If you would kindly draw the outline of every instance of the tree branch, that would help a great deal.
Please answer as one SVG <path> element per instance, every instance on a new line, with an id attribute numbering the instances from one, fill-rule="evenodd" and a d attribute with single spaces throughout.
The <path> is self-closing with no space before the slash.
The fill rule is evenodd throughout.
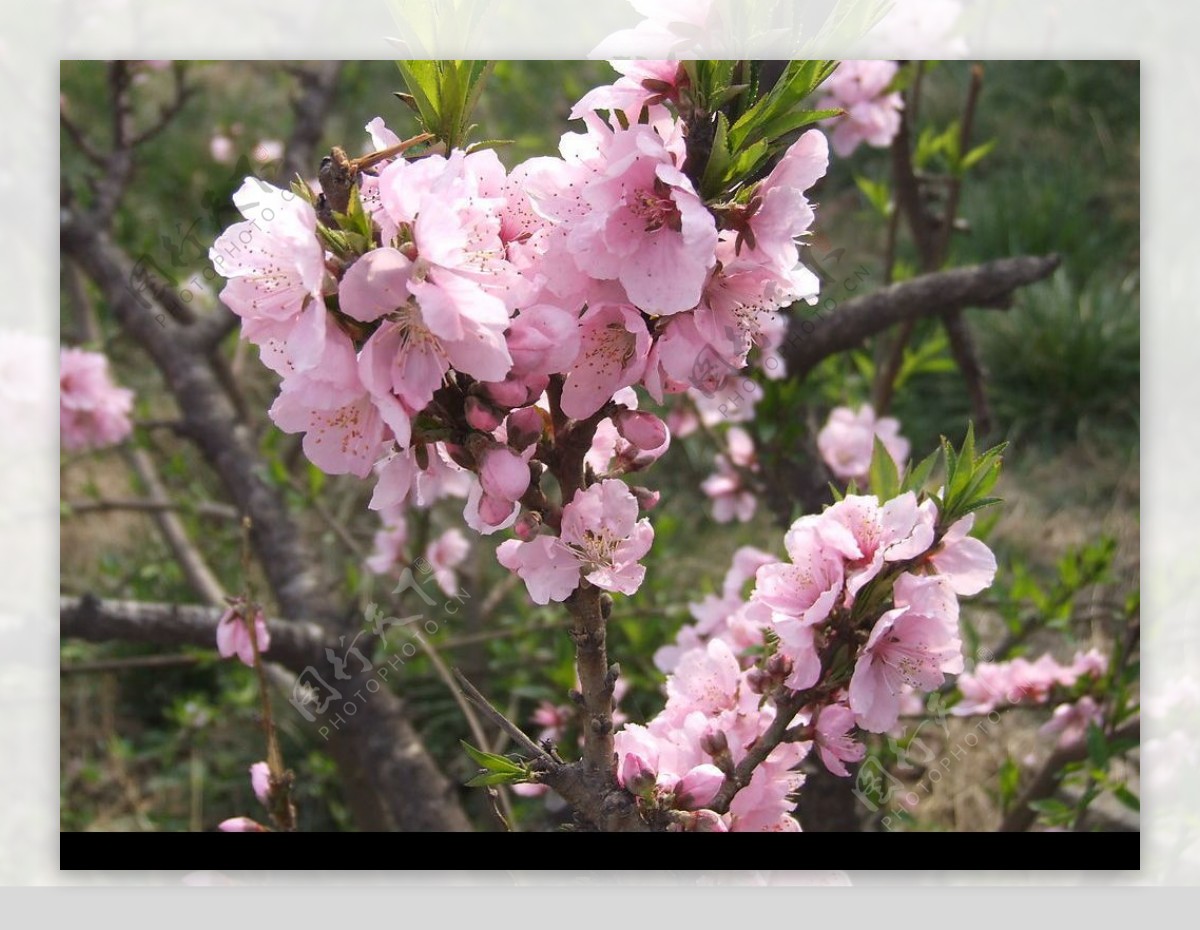
<path id="1" fill-rule="evenodd" d="M 313 176 L 317 171 L 316 152 L 323 135 L 327 118 L 334 104 L 342 68 L 342 62 L 322 62 L 311 68 L 297 69 L 295 73 L 300 87 L 300 93 L 293 105 L 294 120 L 293 129 L 285 149 L 282 180 L 285 186 L 298 174 L 306 178 Z"/>
<path id="2" fill-rule="evenodd" d="M 220 607 L 98 599 L 90 596 L 79 598 L 63 597 L 60 601 L 60 632 L 62 636 L 100 643 L 118 640 L 173 647 L 191 645 L 215 650 L 217 625 L 223 611 Z M 330 637 L 323 628 L 313 623 L 272 619 L 267 622 L 272 641 L 267 657 L 296 673 L 323 660 L 323 650 Z"/>
<path id="3" fill-rule="evenodd" d="M 901 322 L 936 316 L 968 308 L 1007 309 L 1016 289 L 1049 277 L 1061 263 L 1057 255 L 1008 258 L 977 265 L 924 275 L 842 303 L 833 314 L 821 320 L 806 319 L 803 306 L 794 316 L 782 350 L 789 372 L 801 379 L 824 358 L 859 346 L 865 339 Z"/>
<path id="4" fill-rule="evenodd" d="M 125 456 L 131 467 L 145 486 L 151 502 L 160 505 L 152 514 L 160 532 L 194 591 L 214 606 L 220 606 L 224 603 L 225 591 L 206 561 L 192 542 L 178 514 L 172 509 L 169 495 L 159 476 L 153 461 L 144 449 L 133 447 L 125 447 Z"/>
<path id="5" fill-rule="evenodd" d="M 228 505 L 205 501 L 193 503 L 181 503 L 144 499 L 104 499 L 67 501 L 62 505 L 70 514 L 101 513 L 125 511 L 152 513 L 167 511 L 186 513 L 193 513 L 199 516 L 224 521 L 235 521 L 239 519 L 237 511 Z"/>
<path id="6" fill-rule="evenodd" d="M 1081 740 L 1055 750 L 1048 759 L 1033 781 L 1028 786 L 997 828 L 997 832 L 1024 832 L 1036 822 L 1037 814 L 1029 805 L 1033 802 L 1050 797 L 1056 792 L 1064 776 L 1063 768 L 1070 763 L 1084 760 L 1089 756 L 1086 741 Z M 1140 719 L 1136 718 L 1123 725 L 1112 734 L 1113 739 L 1138 739 L 1140 735 Z"/>

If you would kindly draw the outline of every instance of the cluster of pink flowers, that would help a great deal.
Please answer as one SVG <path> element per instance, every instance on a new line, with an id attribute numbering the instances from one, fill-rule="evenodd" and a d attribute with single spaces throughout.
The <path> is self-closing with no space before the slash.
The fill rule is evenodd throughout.
<path id="1" fill-rule="evenodd" d="M 861 760 L 866 749 L 852 735 L 855 728 L 881 733 L 892 729 L 911 690 L 931 692 L 963 669 L 958 597 L 979 593 L 992 582 L 997 564 L 985 544 L 968 536 L 973 516 L 957 521 L 937 539 L 937 508 L 910 491 L 882 504 L 874 496 L 850 495 L 819 515 L 799 518 L 785 535 L 786 562 L 749 547 L 738 550 L 720 592 L 690 606 L 696 623 L 682 628 L 674 644 L 656 653 L 655 664 L 668 673 L 666 709 L 646 726 L 628 726 L 616 734 L 622 784 L 658 805 L 691 812 L 685 828 L 720 830 L 795 830 L 790 797 L 802 781 L 795 768 L 813 748 L 831 773 L 847 776 L 846 763 Z M 705 809 L 723 783 L 728 764 L 736 765 L 775 718 L 777 704 L 762 696 L 813 690 L 813 703 L 800 711 L 794 724 L 808 728 L 809 739 L 784 742 L 774 749 L 721 816 Z M 821 687 L 831 670 L 826 648 L 849 623 L 870 621 L 864 640 L 857 640 L 850 679 Z M 890 606 L 863 619 L 855 615 L 855 602 L 871 582 L 885 573 L 891 582 Z M 742 591 L 750 579 L 755 581 L 748 597 Z"/>
<path id="2" fill-rule="evenodd" d="M 209 256 L 228 281 L 220 297 L 242 320 L 242 336 L 259 346 L 262 362 L 283 377 L 270 417 L 285 432 L 302 433 L 306 457 L 327 473 L 376 478 L 372 507 L 386 518 L 371 565 L 387 567 L 402 550 L 401 509 L 421 496 L 421 487 L 449 470 L 466 483 L 464 520 L 483 535 L 513 526 L 518 537 L 499 547 L 499 561 L 524 579 L 535 601 L 564 600 L 583 578 L 607 591 L 634 592 L 653 533 L 637 511 L 655 496 L 632 492 L 615 478 L 647 466 L 669 446 L 669 430 L 655 414 L 637 410 L 635 386 L 656 399 L 699 389 L 712 398 L 758 347 L 777 344 L 783 333 L 779 310 L 798 300 L 815 301 L 820 282 L 798 259 L 814 213 L 806 195 L 828 167 L 827 140 L 815 129 L 802 135 L 747 197 L 715 209 L 701 199 L 687 173 L 685 128 L 673 110 L 684 74 L 676 62 L 623 64 L 617 83 L 591 92 L 574 110 L 586 128 L 562 137 L 560 158 L 534 158 L 508 172 L 491 149 L 382 161 L 361 177 L 361 201 L 372 235 L 322 228 L 310 199 L 249 178 L 233 198 L 244 218 L 219 237 Z M 541 467 L 538 451 L 555 440 L 555 413 L 576 422 L 602 415 L 588 462 L 602 482 L 577 493 L 551 513 L 528 507 Z M 377 147 L 386 148 L 399 140 L 377 118 L 366 127 Z M 746 513 L 744 497 L 732 512 Z"/>
<path id="3" fill-rule="evenodd" d="M 1047 704 L 1057 693 L 1073 688 L 1082 681 L 1096 681 L 1107 672 L 1108 659 L 1095 648 L 1085 652 L 1077 652 L 1070 663 L 1063 665 L 1047 653 L 1033 662 L 1023 657 L 1000 663 L 981 662 L 958 678 L 956 685 L 963 698 L 951 709 L 953 714 L 964 716 L 990 713 L 1003 706 Z M 1089 723 L 1102 724 L 1101 708 L 1091 695 L 1084 694 L 1074 701 L 1066 701 L 1055 707 L 1052 717 L 1039 731 L 1044 735 L 1058 735 L 1060 744 L 1064 745 L 1084 739 Z"/>
<path id="4" fill-rule="evenodd" d="M 900 433 L 900 421 L 890 417 L 876 418 L 874 408 L 869 404 L 864 404 L 856 412 L 847 407 L 835 407 L 817 437 L 818 450 L 829 469 L 839 479 L 846 482 L 853 480 L 860 484 L 868 478 L 874 450 L 874 440 L 878 437 L 899 468 L 908 459 L 911 444 Z"/>
<path id="5" fill-rule="evenodd" d="M 60 358 L 60 433 L 63 448 L 70 451 L 98 449 L 121 443 L 132 431 L 131 415 L 134 395 L 131 390 L 117 386 L 112 379 L 107 357 L 101 353 L 63 347 Z"/>
<path id="6" fill-rule="evenodd" d="M 849 157 L 862 142 L 878 148 L 888 147 L 899 130 L 903 100 L 900 93 L 887 91 L 899 71 L 897 62 L 884 60 L 845 60 L 840 63 L 833 74 L 822 87 L 823 94 L 816 105 L 821 109 L 842 108 L 846 115 L 830 120 L 832 149 L 840 158 Z"/>

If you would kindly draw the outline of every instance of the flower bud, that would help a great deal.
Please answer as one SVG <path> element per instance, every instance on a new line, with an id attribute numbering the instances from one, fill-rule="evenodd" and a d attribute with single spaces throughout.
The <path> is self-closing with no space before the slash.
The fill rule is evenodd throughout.
<path id="1" fill-rule="evenodd" d="M 649 412 L 624 409 L 613 415 L 613 422 L 620 436 L 636 448 L 645 452 L 657 450 L 668 442 L 669 434 L 666 426 L 660 418 Z"/>
<path id="2" fill-rule="evenodd" d="M 518 539 L 528 542 L 538 535 L 542 522 L 541 515 L 534 511 L 526 511 L 518 517 L 513 529 Z"/>
<path id="3" fill-rule="evenodd" d="M 696 809 L 705 807 L 716 795 L 725 780 L 725 774 L 713 764 L 702 764 L 691 769 L 680 781 L 675 788 L 676 806 L 687 809 Z"/>
<path id="4" fill-rule="evenodd" d="M 472 395 L 467 397 L 465 401 L 465 413 L 468 424 L 474 429 L 489 433 L 495 430 L 500 424 L 503 418 L 501 413 L 497 409 L 480 398 Z"/>
<path id="5" fill-rule="evenodd" d="M 514 410 L 507 419 L 507 440 L 509 445 L 518 451 L 522 451 L 538 441 L 543 433 L 544 423 L 542 412 L 536 407 L 530 406 Z"/>
<path id="6" fill-rule="evenodd" d="M 662 498 L 660 492 L 651 490 L 644 487 L 634 486 L 630 489 L 642 510 L 647 511 L 654 509 Z"/>
<path id="7" fill-rule="evenodd" d="M 490 495 L 486 493 L 481 498 L 479 504 L 479 516 L 481 521 L 489 526 L 498 526 L 506 521 L 512 513 L 514 508 L 514 502 Z"/>
<path id="8" fill-rule="evenodd" d="M 715 756 L 728 751 L 728 743 L 726 735 L 722 730 L 710 729 L 703 734 L 700 741 L 700 747 L 708 756 Z"/>
<path id="9" fill-rule="evenodd" d="M 497 406 L 508 409 L 519 407 L 527 403 L 528 390 L 525 384 L 519 380 L 511 377 L 501 382 L 492 382 L 484 385 L 484 389 L 489 399 Z"/>
<path id="10" fill-rule="evenodd" d="M 225 820 L 218 825 L 218 830 L 224 832 L 268 832 L 267 828 L 247 817 L 236 817 Z"/>
<path id="11" fill-rule="evenodd" d="M 518 501 L 530 486 L 530 471 L 527 462 L 517 453 L 505 446 L 495 445 L 483 453 L 479 473 L 481 482 L 486 496 L 510 502 L 508 510 L 511 511 L 511 502 Z"/>
<path id="12" fill-rule="evenodd" d="M 790 676 L 793 669 L 793 662 L 788 656 L 777 652 L 770 656 L 766 663 L 766 672 L 775 681 L 781 682 Z"/>
<path id="13" fill-rule="evenodd" d="M 638 797 L 648 798 L 652 795 L 656 785 L 656 776 L 650 769 L 648 763 L 638 755 L 634 753 L 629 753 L 623 758 L 619 774 L 619 780 L 628 791 Z"/>

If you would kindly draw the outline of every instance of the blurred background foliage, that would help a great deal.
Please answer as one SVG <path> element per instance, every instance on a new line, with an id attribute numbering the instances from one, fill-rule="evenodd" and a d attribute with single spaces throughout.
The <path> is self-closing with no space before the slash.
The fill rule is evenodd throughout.
<path id="1" fill-rule="evenodd" d="M 988 528 L 1005 576 L 1053 587 L 1066 557 L 1110 540 L 1110 567 L 1088 598 L 1133 592 L 1138 578 L 1139 238 L 1139 75 L 1137 63 L 1103 62 L 988 62 L 973 141 L 995 140 L 995 147 L 967 178 L 960 210 L 967 229 L 954 238 L 951 266 L 1017 254 L 1060 253 L 1064 264 L 1053 279 L 1019 292 L 1011 311 L 968 313 L 983 354 L 1000 436 L 1012 441 L 1000 490 L 1007 503 Z M 205 650 L 181 649 L 168 664 L 139 667 L 151 647 L 68 643 L 62 650 L 62 829 L 197 830 L 256 808 L 246 770 L 263 755 L 251 671 Z M 295 81 L 286 62 L 194 62 L 186 65 L 199 90 L 167 129 L 140 149 L 138 170 L 116 221 L 120 244 L 170 275 L 182 297 L 203 306 L 216 298 L 206 273 L 208 244 L 235 216 L 229 199 L 248 169 L 283 186 L 271 148 L 292 129 Z M 697 486 L 712 469 L 713 440 L 702 432 L 677 443 L 644 482 L 662 491 L 645 586 L 614 610 L 610 650 L 630 687 L 620 707 L 634 721 L 653 715 L 663 702 L 651 656 L 688 618 L 686 603 L 717 589 L 737 545 L 781 550 L 780 528 L 765 505 L 749 524 L 716 525 Z M 573 683 L 572 652 L 558 609 L 533 607 L 494 564 L 494 540 L 474 539 L 460 612 L 437 614 L 436 648 L 522 723 L 543 699 L 561 705 Z M 157 601 L 194 601 L 185 580 L 145 514 L 72 512 L 71 502 L 138 496 L 118 452 L 63 459 L 62 587 L 65 593 Z M 261 415 L 275 394 L 273 376 L 233 337 L 223 346 L 238 377 L 268 471 L 319 542 L 324 569 L 361 608 L 372 600 L 401 617 L 386 579 L 371 579 L 360 567 L 377 525 L 355 480 L 327 477 L 304 463 L 297 437 L 281 435 Z M 137 390 L 138 443 L 155 450 L 172 495 L 227 590 L 242 588 L 238 523 L 189 508 L 223 496 L 186 441 L 155 425 L 175 415 L 153 367 L 118 331 L 95 294 L 86 293 L 121 381 Z M 510 140 L 499 153 L 509 167 L 528 156 L 554 154 L 572 102 L 612 73 L 604 62 L 499 62 L 477 110 L 478 139 Z M 889 179 L 887 152 L 861 148 L 849 161 L 836 160 L 814 196 L 819 205 L 812 249 L 822 257 L 843 249 L 836 269 L 865 269 L 865 288 L 881 286 L 885 223 L 863 190 Z M 940 327 L 919 327 L 905 362 L 893 412 L 922 458 L 942 434 L 959 439 L 970 410 Z M 830 407 L 870 398 L 871 352 L 867 349 L 824 362 L 804 383 L 769 382 L 757 425 L 763 446 L 809 443 Z M 403 137 L 418 131 L 412 114 L 395 96 L 400 77 L 389 61 L 346 64 L 322 148 L 340 144 L 353 154 L 369 148 L 363 125 L 379 115 Z M 300 829 L 352 829 L 318 728 L 279 702 L 285 761 L 296 771 Z M 457 746 L 467 727 L 445 684 L 419 651 L 394 679 L 431 751 L 460 783 L 474 770 Z M 109 126 L 104 63 L 64 62 L 60 76 L 65 106 L 77 122 L 102 141 Z M 959 116 L 968 80 L 968 65 L 948 62 L 928 66 L 919 124 L 943 128 Z M 985 641 L 1004 634 L 1006 581 L 991 605 L 968 606 L 973 633 Z M 149 116 L 171 96 L 170 75 L 148 71 L 139 78 L 137 102 Z M 461 502 L 448 501 L 415 523 L 417 541 L 460 521 Z M 64 277 L 63 343 L 79 340 L 78 296 Z M 532 827 L 560 816 L 538 799 L 516 799 L 518 819 Z M 63 177 L 81 180 L 89 166 L 64 136 Z M 1078 641 L 1101 644 L 1112 633 L 1083 621 L 1065 626 Z M 463 791 L 478 824 L 493 826 L 482 792 Z M 942 829 L 958 815 L 932 802 L 921 816 Z M 896 278 L 914 273 L 915 259 L 901 244 Z M 230 140 L 232 160 L 215 160 L 214 137 Z M 838 302 L 852 296 L 841 279 L 825 290 Z M 1003 767 L 1017 749 L 978 763 Z"/>

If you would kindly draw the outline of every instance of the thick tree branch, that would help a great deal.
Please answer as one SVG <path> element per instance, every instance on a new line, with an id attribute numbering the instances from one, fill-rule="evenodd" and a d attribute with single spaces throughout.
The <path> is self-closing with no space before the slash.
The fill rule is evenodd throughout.
<path id="1" fill-rule="evenodd" d="M 859 346 L 865 339 L 904 321 L 944 315 L 949 312 L 971 308 L 1006 309 L 1016 289 L 1049 277 L 1061 262 L 1057 255 L 1015 257 L 921 276 L 842 303 L 833 314 L 823 319 L 813 320 L 802 306 L 795 314 L 782 350 L 789 371 L 793 376 L 802 378 L 821 361 L 830 356 Z"/>
<path id="2" fill-rule="evenodd" d="M 219 607 L 107 600 L 86 596 L 81 598 L 61 598 L 60 603 L 60 635 L 100 643 L 118 640 L 174 647 L 188 645 L 215 649 L 217 624 L 223 612 Z M 313 623 L 272 619 L 267 621 L 272 643 L 265 657 L 297 673 L 323 659 L 323 650 L 330 637 L 323 628 Z"/>

